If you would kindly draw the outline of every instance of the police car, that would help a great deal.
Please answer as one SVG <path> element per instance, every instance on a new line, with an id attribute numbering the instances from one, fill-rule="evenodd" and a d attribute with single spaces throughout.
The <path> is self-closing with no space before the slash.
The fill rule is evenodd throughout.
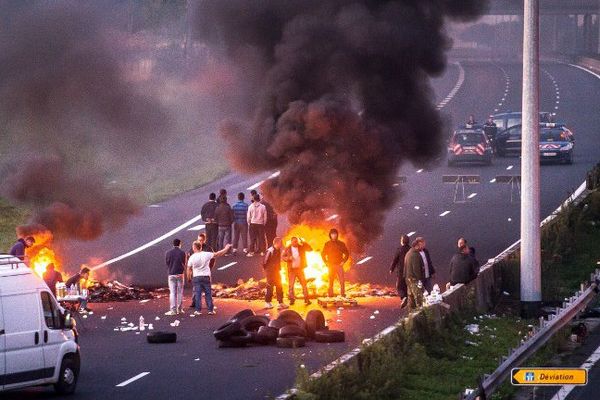
<path id="1" fill-rule="evenodd" d="M 561 161 L 569 164 L 573 162 L 574 137 L 572 132 L 562 124 L 554 123 L 542 123 L 540 126 L 540 143 L 539 145 L 541 161 Z M 510 155 L 520 155 L 521 151 L 522 131 L 521 125 L 516 125 L 506 130 L 498 135 L 495 142 L 498 155 L 503 157 Z"/>
<path id="2" fill-rule="evenodd" d="M 540 131 L 540 142 L 539 146 L 540 154 L 540 159 L 542 162 L 549 161 L 553 161 L 571 164 L 573 163 L 574 138 L 572 132 L 564 126 L 555 124 L 546 124 Z"/>
<path id="3" fill-rule="evenodd" d="M 476 162 L 483 163 L 490 166 L 492 163 L 493 152 L 492 147 L 483 129 L 482 125 L 469 125 L 467 124 L 454 131 L 448 145 L 448 165 L 451 166 L 457 163 L 468 162 Z"/>

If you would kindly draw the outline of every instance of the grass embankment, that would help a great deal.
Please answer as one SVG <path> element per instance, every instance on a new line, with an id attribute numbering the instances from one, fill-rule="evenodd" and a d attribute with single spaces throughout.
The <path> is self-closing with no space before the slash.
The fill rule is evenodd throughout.
<path id="1" fill-rule="evenodd" d="M 353 366 L 337 368 L 322 379 L 308 380 L 306 375 L 300 374 L 299 385 L 303 392 L 298 397 L 303 400 L 314 399 L 368 399 L 437 400 L 456 399 L 459 393 L 468 387 L 474 387 L 483 370 L 490 372 L 497 368 L 499 357 L 507 355 L 507 349 L 516 347 L 527 331 L 527 322 L 508 316 L 490 316 L 474 317 L 472 313 L 448 316 L 437 330 L 430 317 L 421 318 L 399 328 L 387 338 L 364 350 L 362 354 L 362 368 Z M 545 359 L 556 352 L 557 343 L 551 342 L 536 356 Z M 513 387 L 505 384 L 493 398 L 505 398 L 515 391 Z M 479 324 L 480 333 L 472 334 L 465 329 L 466 324 Z"/>
<path id="2" fill-rule="evenodd" d="M 16 207 L 0 197 L 0 253 L 7 253 L 15 240 L 15 227 L 25 222 L 29 212 L 25 209 Z"/>

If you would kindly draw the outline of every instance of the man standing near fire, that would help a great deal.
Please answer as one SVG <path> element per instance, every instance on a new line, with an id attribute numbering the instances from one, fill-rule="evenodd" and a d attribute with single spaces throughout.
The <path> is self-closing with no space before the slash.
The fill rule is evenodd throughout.
<path id="1" fill-rule="evenodd" d="M 204 293 L 209 316 L 215 314 L 212 297 L 211 280 L 211 261 L 224 255 L 229 251 L 232 246 L 229 242 L 224 248 L 217 252 L 201 251 L 201 246 L 199 242 L 194 242 L 193 247 L 194 254 L 187 260 L 187 265 L 190 269 L 188 273 L 188 282 L 193 281 L 193 290 L 195 298 L 195 308 L 194 315 L 201 315 L 201 303 L 202 293 Z"/>
<path id="2" fill-rule="evenodd" d="M 420 253 L 424 247 L 424 239 L 420 237 L 415 239 L 411 245 L 411 249 L 406 254 L 404 262 L 404 278 L 405 276 L 408 292 L 408 306 L 411 311 L 423 305 L 423 299 L 424 264 Z"/>
<path id="3" fill-rule="evenodd" d="M 262 266 L 265 271 L 267 285 L 265 301 L 265 309 L 269 309 L 273 308 L 272 301 L 274 290 L 276 293 L 276 297 L 279 304 L 277 308 L 282 309 L 289 308 L 283 301 L 283 291 L 281 279 L 281 258 L 282 238 L 277 237 L 272 241 L 272 246 L 267 249 L 266 254 L 263 260 Z"/>
<path id="4" fill-rule="evenodd" d="M 67 290 L 72 287 L 75 287 L 80 294 L 82 293 L 82 289 L 86 287 L 87 282 L 89 278 L 90 269 L 87 267 L 82 267 L 80 272 L 74 275 L 67 280 L 65 284 Z M 79 309 L 81 313 L 86 313 L 92 311 L 87 306 L 87 298 L 82 298 Z M 86 282 L 82 286 L 82 281 Z"/>
<path id="5" fill-rule="evenodd" d="M 201 212 L 201 217 L 205 224 L 205 230 L 207 238 L 207 243 L 211 248 L 216 249 L 218 244 L 217 242 L 218 238 L 218 225 L 215 219 L 215 214 L 218 204 L 216 201 L 216 193 L 210 193 L 209 197 L 209 201 L 205 203 L 202 207 Z"/>
<path id="6" fill-rule="evenodd" d="M 306 254 L 307 251 L 313 251 L 312 247 L 307 242 L 302 242 L 296 237 L 292 237 L 290 246 L 286 247 L 282 255 L 282 259 L 287 262 L 288 269 L 289 293 L 288 295 L 291 306 L 295 303 L 295 299 L 294 288 L 296 279 L 298 279 L 302 287 L 305 305 L 309 305 L 312 304 L 309 298 L 306 280 L 304 273 L 304 269 L 307 267 Z"/>
<path id="7" fill-rule="evenodd" d="M 248 207 L 247 218 L 247 222 L 249 226 L 249 233 L 250 243 L 249 243 L 247 256 L 252 257 L 258 251 L 263 257 L 266 246 L 265 241 L 265 225 L 267 221 L 267 214 L 265 206 L 261 203 L 260 196 L 257 194 L 254 195 L 252 204 Z"/>
<path id="8" fill-rule="evenodd" d="M 25 250 L 30 247 L 32 247 L 36 240 L 31 236 L 24 239 L 20 237 L 12 247 L 9 254 L 13 256 L 18 258 L 23 261 L 25 258 Z"/>
<path id="9" fill-rule="evenodd" d="M 404 267 L 405 257 L 408 252 L 411 248 L 409 244 L 410 238 L 406 235 L 402 235 L 400 241 L 400 246 L 397 250 L 394 258 L 391 265 L 390 270 L 390 274 L 393 274 L 395 269 L 397 272 L 397 280 L 396 285 L 399 297 L 401 298 L 401 304 L 400 308 L 404 308 L 407 304 L 408 299 L 407 294 L 407 287 L 406 280 L 404 274 Z"/>
<path id="10" fill-rule="evenodd" d="M 322 258 L 328 269 L 329 280 L 328 295 L 330 297 L 334 297 L 334 281 L 337 275 L 340 285 L 340 296 L 345 297 L 344 265 L 349 258 L 349 252 L 345 243 L 338 239 L 339 234 L 336 228 L 330 229 L 329 236 L 330 240 L 326 242 L 321 253 Z"/>

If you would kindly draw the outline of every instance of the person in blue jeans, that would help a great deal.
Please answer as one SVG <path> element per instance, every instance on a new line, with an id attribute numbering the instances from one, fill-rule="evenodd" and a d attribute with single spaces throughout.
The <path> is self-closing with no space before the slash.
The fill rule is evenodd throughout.
<path id="1" fill-rule="evenodd" d="M 173 248 L 166 252 L 165 257 L 168 274 L 168 283 L 170 294 L 169 298 L 170 306 L 170 310 L 165 313 L 165 315 L 172 316 L 183 312 L 182 301 L 183 303 L 183 291 L 184 275 L 187 255 L 185 253 L 181 248 L 181 240 L 177 238 L 173 240 Z"/>
<path id="2" fill-rule="evenodd" d="M 201 315 L 201 307 L 202 293 L 204 293 L 209 316 L 215 314 L 211 290 L 211 260 L 215 259 L 224 255 L 229 251 L 232 246 L 229 242 L 223 249 L 217 252 L 203 251 L 200 243 L 194 242 L 193 247 L 194 253 L 189 257 L 187 265 L 188 267 L 188 281 L 192 281 L 195 300 L 195 310 L 193 315 Z"/>

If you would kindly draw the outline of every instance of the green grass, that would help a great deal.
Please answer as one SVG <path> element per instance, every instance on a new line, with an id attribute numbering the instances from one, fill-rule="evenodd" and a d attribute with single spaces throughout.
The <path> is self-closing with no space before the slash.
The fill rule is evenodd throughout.
<path id="1" fill-rule="evenodd" d="M 9 203 L 4 199 L 0 198 L 0 253 L 7 253 L 14 242 L 16 237 L 15 228 L 26 221 L 29 212 L 23 208 L 19 208 Z"/>

